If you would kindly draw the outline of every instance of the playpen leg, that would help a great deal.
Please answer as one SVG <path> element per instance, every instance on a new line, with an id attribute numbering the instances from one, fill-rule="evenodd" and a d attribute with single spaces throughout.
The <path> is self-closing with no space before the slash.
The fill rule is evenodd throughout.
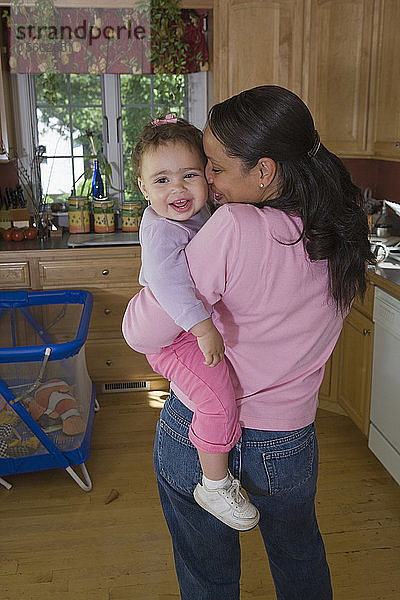
<path id="1" fill-rule="evenodd" d="M 82 462 L 81 466 L 80 464 L 85 483 L 78 474 L 76 474 L 72 467 L 68 467 L 65 469 L 68 473 L 84 491 L 90 491 L 92 488 L 92 483 L 86 467 L 84 462 L 83 464 Z"/>
<path id="2" fill-rule="evenodd" d="M 0 478 L 0 484 L 4 486 L 8 490 L 12 488 L 12 484 L 11 484 L 5 480 L 1 477 Z"/>

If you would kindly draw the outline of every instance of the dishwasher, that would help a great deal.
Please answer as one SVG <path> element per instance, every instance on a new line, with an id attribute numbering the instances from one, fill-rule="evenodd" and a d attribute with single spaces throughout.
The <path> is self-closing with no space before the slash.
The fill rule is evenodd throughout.
<path id="1" fill-rule="evenodd" d="M 375 327 L 371 400 L 369 447 L 393 478 L 400 484 L 400 300 L 380 289 L 375 287 L 374 316 Z"/>

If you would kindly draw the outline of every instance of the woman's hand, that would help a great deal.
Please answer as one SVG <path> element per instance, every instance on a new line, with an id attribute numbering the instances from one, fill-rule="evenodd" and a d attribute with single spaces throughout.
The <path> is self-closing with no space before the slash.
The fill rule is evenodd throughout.
<path id="1" fill-rule="evenodd" d="M 212 322 L 213 321 L 209 318 L 191 327 L 190 332 L 196 336 L 199 347 L 205 358 L 204 363 L 205 364 L 210 367 L 214 367 L 224 358 L 224 344 L 222 336 Z"/>

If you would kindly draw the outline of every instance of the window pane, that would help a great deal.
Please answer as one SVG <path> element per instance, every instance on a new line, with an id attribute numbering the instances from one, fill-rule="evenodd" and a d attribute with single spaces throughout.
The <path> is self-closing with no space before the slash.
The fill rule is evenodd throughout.
<path id="1" fill-rule="evenodd" d="M 152 79 L 151 75 L 145 75 L 141 76 L 135 75 L 126 75 L 120 75 L 121 99 L 123 105 L 137 106 L 144 105 L 151 105 L 151 97 Z"/>
<path id="2" fill-rule="evenodd" d="M 92 160 L 81 158 L 73 158 L 74 169 L 75 187 L 75 191 L 76 195 L 81 196 L 87 196 L 91 189 L 91 183 L 93 167 Z"/>
<path id="3" fill-rule="evenodd" d="M 100 152 L 103 148 L 102 129 L 103 120 L 100 76 L 94 76 L 83 74 L 61 75 L 49 76 L 44 74 L 35 76 L 35 86 L 37 107 L 38 144 L 46 146 L 45 161 L 41 168 L 42 188 L 45 195 L 47 194 L 47 202 L 60 198 L 60 194 L 68 197 L 75 182 L 79 178 L 76 191 L 81 191 L 85 178 L 83 174 L 91 171 L 91 161 L 82 157 L 94 154 L 87 134 L 88 130 L 92 133 L 96 152 Z M 73 156 L 80 157 L 73 160 Z"/>
<path id="4" fill-rule="evenodd" d="M 86 132 L 88 131 L 92 132 L 96 153 L 101 151 L 103 147 L 102 126 L 102 106 L 94 108 L 83 107 L 81 108 L 72 110 L 72 127 L 74 143 L 74 147 L 73 151 L 75 156 L 82 155 L 93 155 L 93 150 Z"/>
<path id="5" fill-rule="evenodd" d="M 48 112 L 43 109 L 37 109 L 38 135 L 39 145 L 44 145 L 46 148 L 46 156 L 61 155 L 70 155 L 71 151 L 68 121 L 68 111 L 61 108 L 53 108 L 51 112 Z"/>
<path id="6" fill-rule="evenodd" d="M 66 200 L 70 195 L 73 182 L 72 171 L 72 164 L 70 158 L 49 158 L 46 163 L 41 163 L 41 178 L 43 194 L 46 199 L 46 202 L 54 202 L 52 201 L 62 202 Z"/>
<path id="7" fill-rule="evenodd" d="M 185 94 L 186 90 L 185 79 L 184 75 L 173 75 L 167 76 L 158 75 L 154 77 L 154 103 L 157 109 L 156 112 L 168 113 L 173 112 L 179 116 L 184 118 L 185 114 Z"/>
<path id="8" fill-rule="evenodd" d="M 71 102 L 73 106 L 86 106 L 90 105 L 101 106 L 101 81 L 99 75 L 77 74 L 70 74 L 71 98 Z"/>
<path id="9" fill-rule="evenodd" d="M 133 172 L 131 164 L 130 155 L 124 155 L 124 177 L 125 185 L 124 189 L 125 195 L 125 200 L 130 199 L 137 194 L 140 195 L 136 185 L 133 180 Z"/>
<path id="10" fill-rule="evenodd" d="M 135 143 L 139 136 L 144 125 L 151 119 L 150 107 L 142 108 L 123 107 L 121 111 L 122 118 L 123 142 L 124 153 L 131 152 Z"/>
<path id="11" fill-rule="evenodd" d="M 58 106 L 67 104 L 68 75 L 64 74 L 46 74 L 35 75 L 35 85 L 37 105 L 39 106 L 44 105 Z"/>

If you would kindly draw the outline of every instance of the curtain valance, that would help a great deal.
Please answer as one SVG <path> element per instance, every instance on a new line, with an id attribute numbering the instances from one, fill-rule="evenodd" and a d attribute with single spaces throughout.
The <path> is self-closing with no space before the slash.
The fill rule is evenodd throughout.
<path id="1" fill-rule="evenodd" d="M 132 0 L 132 8 L 60 8 L 55 6 L 53 0 L 40 0 L 28 5 L 20 0 L 13 0 L 8 21 L 9 66 L 13 73 L 76 73 L 105 74 L 125 73 L 134 74 L 165 73 L 189 73 L 208 69 L 208 52 L 204 26 L 206 15 L 205 11 L 179 10 L 178 20 L 171 22 L 166 21 L 162 11 L 153 9 L 156 3 Z"/>

